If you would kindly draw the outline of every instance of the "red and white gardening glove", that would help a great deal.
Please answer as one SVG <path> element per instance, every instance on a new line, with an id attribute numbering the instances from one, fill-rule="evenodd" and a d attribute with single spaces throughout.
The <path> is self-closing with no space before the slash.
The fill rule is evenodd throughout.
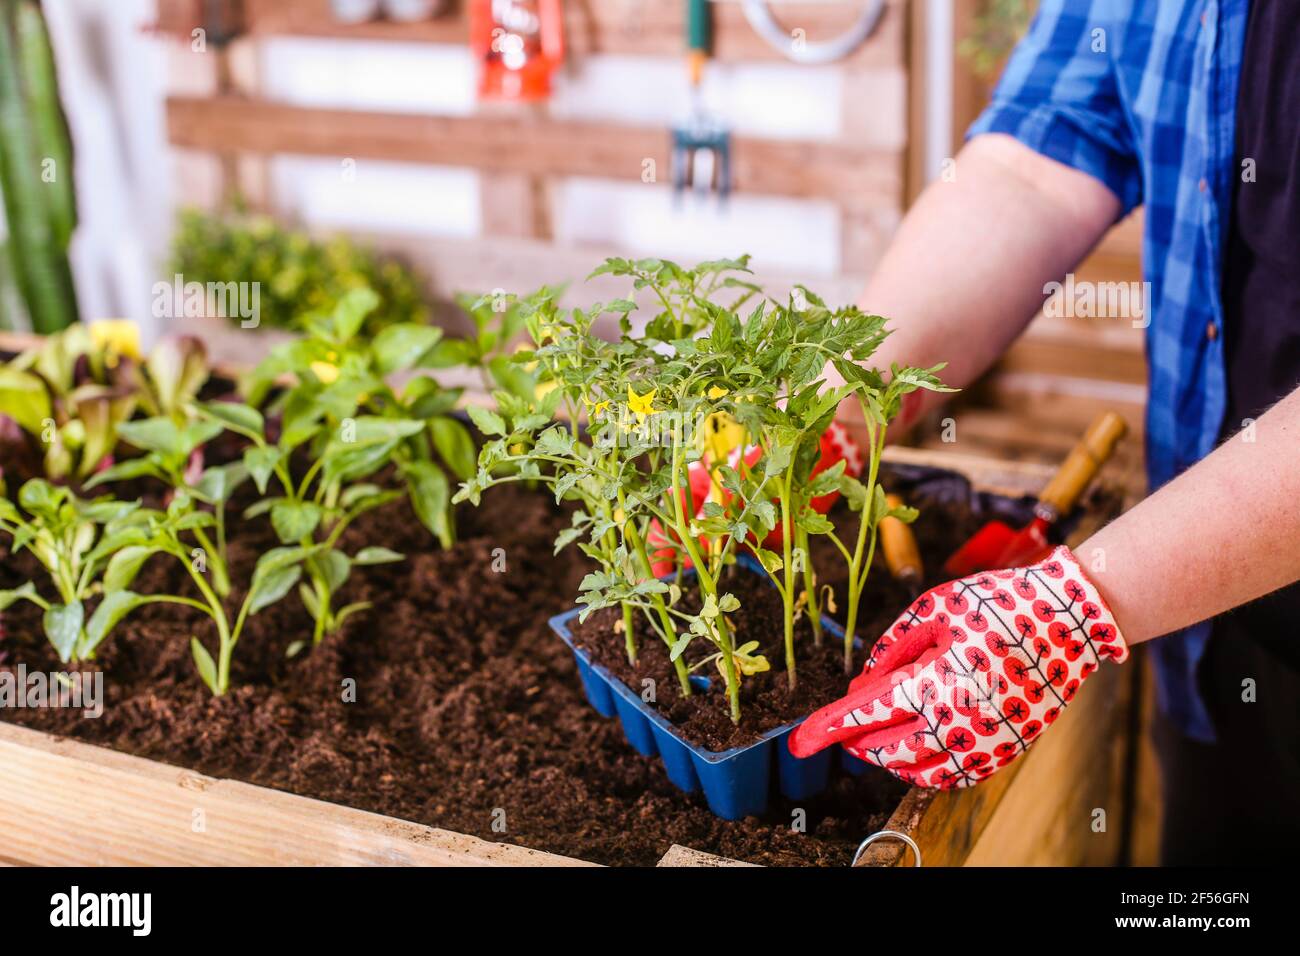
<path id="1" fill-rule="evenodd" d="M 818 457 L 811 474 L 815 475 L 845 460 L 845 473 L 855 476 L 861 473 L 863 466 L 861 453 L 845 427 L 838 423 L 832 423 L 821 436 Z M 676 568 L 672 543 L 677 536 L 669 530 L 667 534 L 656 518 L 648 530 L 647 541 L 652 550 L 652 571 L 657 577 L 667 574 Z M 684 510 L 689 514 L 691 501 L 695 506 L 695 517 L 701 513 L 711 491 L 711 481 L 708 468 L 703 461 L 696 461 L 687 468 L 692 496 L 687 500 L 684 490 L 679 490 Z M 811 505 L 819 513 L 826 514 L 840 497 L 837 491 L 812 499 Z M 779 526 L 767 535 L 764 542 L 766 548 L 777 551 L 782 548 L 781 531 Z M 760 460 L 763 450 L 757 446 L 751 446 L 745 453 L 745 463 L 752 467 Z M 739 467 L 740 449 L 735 447 L 727 458 L 732 467 Z M 722 488 L 720 494 L 724 504 L 732 495 Z"/>
<path id="2" fill-rule="evenodd" d="M 947 789 L 974 785 L 1019 756 L 1058 716 L 1105 657 L 1124 662 L 1129 652 L 1109 609 L 1069 548 L 1059 547 L 1045 560 L 1030 567 L 980 573 L 941 585 L 921 595 L 875 645 L 861 675 L 852 681 L 848 695 L 813 714 L 791 733 L 788 746 L 795 757 L 805 757 L 839 741 L 853 755 L 884 768 L 910 784 Z"/>

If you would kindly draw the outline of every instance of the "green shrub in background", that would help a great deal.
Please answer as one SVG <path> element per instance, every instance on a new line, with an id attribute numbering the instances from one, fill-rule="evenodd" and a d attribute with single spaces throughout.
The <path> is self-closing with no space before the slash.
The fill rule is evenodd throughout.
<path id="1" fill-rule="evenodd" d="M 172 251 L 171 272 L 182 274 L 185 282 L 259 282 L 261 326 L 302 331 L 307 317 L 332 314 L 341 299 L 351 290 L 369 287 L 379 296 L 379 305 L 367 316 L 363 331 L 369 336 L 397 322 L 427 322 L 428 314 L 420 277 L 402 263 L 381 256 L 341 235 L 319 240 L 302 231 L 285 228 L 267 216 L 238 214 L 222 215 L 190 210 L 181 213 Z"/>

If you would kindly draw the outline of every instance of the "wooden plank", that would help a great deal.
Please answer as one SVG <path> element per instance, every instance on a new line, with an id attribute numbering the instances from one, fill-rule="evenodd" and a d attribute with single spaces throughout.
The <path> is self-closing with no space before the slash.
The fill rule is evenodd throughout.
<path id="1" fill-rule="evenodd" d="M 658 867 L 753 867 L 757 865 L 688 848 L 674 843 L 656 865 Z"/>
<path id="2" fill-rule="evenodd" d="M 602 177 L 641 182 L 642 162 L 653 158 L 661 169 L 669 169 L 671 142 L 667 129 L 612 127 L 607 123 L 546 119 L 530 115 L 438 116 L 311 108 L 232 96 L 210 98 L 171 97 L 166 105 L 170 141 L 177 146 L 218 151 L 338 156 L 477 168 L 494 172 Z M 738 192 L 835 199 L 842 196 L 897 206 L 901 201 L 901 152 L 838 144 L 782 141 L 737 136 L 733 141 L 733 174 Z"/>
<path id="3" fill-rule="evenodd" d="M 1114 866 L 1122 861 L 1126 808 L 1124 784 L 1125 758 L 1129 741 L 1128 729 L 1132 667 L 1107 664 L 1092 676 L 1047 734 L 1017 762 L 1024 764 L 1015 781 L 979 832 L 963 863 L 970 866 Z"/>
<path id="4" fill-rule="evenodd" d="M 1133 769 L 1132 793 L 1133 801 L 1127 864 L 1137 866 L 1158 866 L 1161 862 L 1161 843 L 1164 808 L 1164 788 L 1159 758 L 1152 735 L 1157 707 L 1153 661 L 1149 646 L 1140 648 L 1137 662 L 1140 676 L 1135 693 L 1138 710 Z"/>
<path id="5" fill-rule="evenodd" d="M 34 865 L 198 865 L 221 866 L 298 865 L 561 866 L 590 865 L 573 859 L 464 835 L 238 782 L 219 779 L 0 722 L 0 845 L 9 859 Z"/>
<path id="6" fill-rule="evenodd" d="M 549 191 L 545 182 L 537 177 L 521 173 L 484 172 L 480 174 L 481 231 L 485 236 L 523 238 L 551 238 L 553 230 Z"/>
<path id="7" fill-rule="evenodd" d="M 682 56 L 684 49 L 684 4 L 659 0 L 601 0 L 564 4 L 566 47 L 571 58 L 600 54 Z M 328 0 L 244 0 L 246 27 L 255 34 L 454 44 L 468 43 L 468 23 L 461 13 L 407 24 L 378 20 L 357 24 L 339 23 L 330 13 Z M 724 62 L 780 60 L 783 54 L 767 45 L 749 26 L 737 3 L 714 4 L 714 58 Z M 860 4 L 837 2 L 777 2 L 770 5 L 778 20 L 792 31 L 801 28 L 811 42 L 835 37 L 856 20 Z M 888 0 L 887 10 L 873 36 L 841 63 L 852 68 L 902 65 L 906 0 Z M 164 7 L 184 0 L 159 0 Z"/>

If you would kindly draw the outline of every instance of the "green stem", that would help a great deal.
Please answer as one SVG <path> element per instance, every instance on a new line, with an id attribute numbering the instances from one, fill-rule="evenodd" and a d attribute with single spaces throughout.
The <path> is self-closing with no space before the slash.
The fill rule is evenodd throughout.
<path id="1" fill-rule="evenodd" d="M 789 689 L 793 694 L 797 685 L 797 681 L 794 642 L 794 597 L 795 575 L 793 567 L 792 539 L 793 529 L 790 511 L 790 496 L 794 465 L 793 454 L 785 475 L 780 486 L 780 499 L 782 514 L 782 526 L 783 572 L 785 583 L 782 594 L 785 654 L 788 684 Z"/>
<path id="2" fill-rule="evenodd" d="M 845 674 L 851 675 L 853 667 L 853 646 L 859 602 L 873 561 L 877 538 L 877 525 L 874 519 L 874 498 L 886 429 L 875 427 L 866 404 L 859 399 L 869 432 L 869 450 L 870 456 L 865 499 L 856 544 L 850 566 L 848 601 L 844 645 Z"/>
<path id="3" fill-rule="evenodd" d="M 640 563 L 641 572 L 648 581 L 653 576 L 653 570 L 644 541 L 632 521 L 627 521 L 625 532 Z M 671 648 L 675 641 L 676 629 L 661 594 L 651 594 L 651 600 L 663 628 L 663 640 Z M 689 680 L 689 672 L 683 658 L 680 654 L 677 659 L 673 662 L 683 696 L 687 697 L 691 696 L 692 690 Z M 621 487 L 618 492 L 620 507 L 626 512 L 626 497 Z"/>
<path id="4" fill-rule="evenodd" d="M 820 604 L 816 574 L 813 565 L 809 543 L 809 537 L 806 531 L 801 529 L 796 534 L 797 543 L 804 556 L 804 566 L 803 570 L 805 594 L 807 595 L 807 605 L 814 636 L 814 644 L 817 648 L 822 646 L 824 637 L 821 623 Z"/>
<path id="5" fill-rule="evenodd" d="M 702 596 L 712 595 L 717 600 L 717 584 L 712 572 L 703 560 L 698 547 L 690 533 L 686 520 L 681 496 L 676 491 L 686 479 L 683 467 L 680 437 L 674 430 L 674 438 L 670 488 L 674 504 L 674 526 L 696 569 Z M 735 667 L 734 648 L 729 628 L 724 615 L 720 613 L 713 623 L 717 636 L 717 644 L 723 655 L 725 684 L 730 704 L 731 721 L 735 724 L 740 723 L 739 682 Z"/>

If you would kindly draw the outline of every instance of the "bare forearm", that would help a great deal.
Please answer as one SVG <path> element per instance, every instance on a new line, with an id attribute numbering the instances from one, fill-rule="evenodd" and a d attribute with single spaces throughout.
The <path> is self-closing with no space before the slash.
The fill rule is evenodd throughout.
<path id="1" fill-rule="evenodd" d="M 1098 181 L 1038 154 L 1006 136 L 991 135 L 974 139 L 957 157 L 955 181 L 937 181 L 928 188 L 908 214 L 864 292 L 860 303 L 865 310 L 890 317 L 893 332 L 871 363 L 883 369 L 893 362 L 924 367 L 947 361 L 944 383 L 963 388 L 990 366 L 1041 307 L 1044 284 L 1060 278 L 1086 254 L 1111 225 L 1119 209 L 1118 200 Z M 851 416 L 853 403 L 845 403 L 844 412 Z"/>
<path id="2" fill-rule="evenodd" d="M 1300 422 L 1300 390 L 1295 391 L 1259 419 L 1253 428 L 1231 439 L 1205 459 L 1083 543 L 1075 552 L 1107 601 L 1128 643 L 1139 643 L 1212 617 L 1300 579 Z"/>

